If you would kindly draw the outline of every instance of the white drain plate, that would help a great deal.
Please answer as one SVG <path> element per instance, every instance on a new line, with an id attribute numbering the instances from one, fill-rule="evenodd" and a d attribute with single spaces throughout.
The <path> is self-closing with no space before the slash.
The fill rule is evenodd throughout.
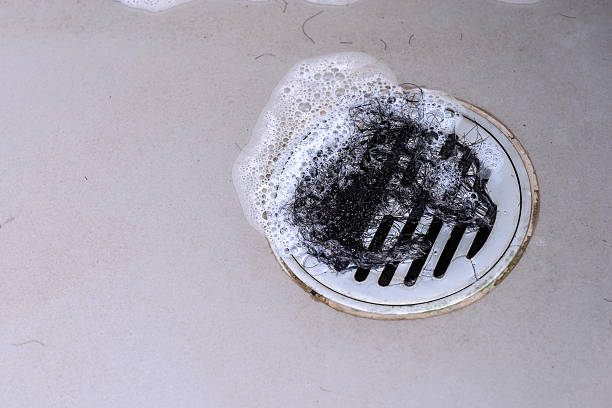
<path id="1" fill-rule="evenodd" d="M 441 277 L 434 277 L 434 271 L 450 238 L 452 225 L 437 225 L 434 245 L 426 259 L 411 268 L 413 262 L 409 260 L 381 279 L 382 269 L 366 271 L 365 275 L 357 278 L 354 272 L 337 273 L 307 254 L 277 256 L 284 270 L 317 299 L 337 309 L 357 315 L 385 319 L 416 318 L 439 314 L 464 306 L 480 298 L 505 277 L 520 257 L 532 234 L 536 217 L 538 200 L 538 188 L 534 170 L 526 153 L 516 138 L 498 121 L 489 114 L 466 102 L 457 101 L 462 117 L 455 130 L 460 140 L 468 141 L 485 140 L 489 147 L 498 151 L 499 162 L 492 171 L 487 184 L 487 189 L 492 200 L 497 206 L 497 215 L 493 228 L 477 238 L 477 231 L 467 231 L 455 239 L 455 244 L 450 247 L 451 258 Z M 431 219 L 424 217 L 417 228 L 424 232 L 428 229 Z M 407 286 L 406 279 L 411 273 L 416 279 Z M 468 255 L 472 246 L 480 248 L 475 254 Z M 480 244 L 473 243 L 480 239 Z"/>

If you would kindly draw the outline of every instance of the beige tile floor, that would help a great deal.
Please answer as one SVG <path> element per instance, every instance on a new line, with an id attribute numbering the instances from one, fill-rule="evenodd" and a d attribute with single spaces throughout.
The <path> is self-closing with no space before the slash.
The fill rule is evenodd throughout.
<path id="1" fill-rule="evenodd" d="M 283 14 L 281 1 L 255 4 L 242 1 L 194 1 L 158 14 L 131 9 L 111 0 L 0 1 L 0 405 L 4 407 L 442 407 L 612 407 L 612 328 L 611 235 L 612 2 L 543 0 L 534 6 L 514 6 L 495 1 L 362 0 L 348 7 L 323 7 L 292 0 Z M 364 51 L 388 63 L 400 79 L 447 91 L 489 110 L 513 130 L 530 153 L 540 178 L 542 205 L 536 233 L 521 262 L 499 288 L 479 302 L 461 311 L 421 321 L 383 322 L 351 317 L 314 302 L 280 271 L 265 242 L 244 220 L 230 180 L 230 169 L 277 80 L 299 59 L 344 50 Z M 306 25 L 315 45 L 302 34 L 301 22 L 321 9 L 325 11 Z"/>

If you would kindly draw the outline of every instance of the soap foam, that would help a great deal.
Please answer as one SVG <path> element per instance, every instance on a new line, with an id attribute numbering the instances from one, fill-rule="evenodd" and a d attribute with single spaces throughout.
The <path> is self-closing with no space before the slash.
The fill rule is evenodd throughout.
<path id="1" fill-rule="evenodd" d="M 186 2 L 190 1 L 192 0 L 117 0 L 130 7 L 147 10 L 153 12 L 162 11 Z M 309 2 L 322 5 L 349 5 L 359 0 L 305 0 Z M 252 2 L 263 2 L 269 0 L 248 0 Z"/>
<path id="2" fill-rule="evenodd" d="M 349 112 L 352 107 L 376 98 L 384 98 L 399 111 L 408 92 L 414 93 L 419 107 L 411 111 L 420 125 L 441 135 L 439 143 L 444 143 L 445 136 L 454 131 L 455 125 L 460 118 L 457 102 L 441 93 L 414 87 L 408 91 L 397 84 L 396 78 L 389 68 L 372 57 L 361 53 L 340 53 L 304 61 L 295 65 L 277 86 L 257 123 L 250 141 L 237 160 L 233 169 L 233 179 L 242 207 L 249 222 L 259 231 L 264 234 L 277 253 L 303 252 L 297 228 L 291 223 L 288 208 L 299 182 L 310 175 L 309 171 L 317 166 L 322 167 L 334 160 L 353 132 L 354 121 L 350 121 Z M 442 192 L 450 187 L 446 184 L 455 179 L 456 167 L 440 168 L 440 184 L 437 188 Z"/>
<path id="3" fill-rule="evenodd" d="M 165 10 L 183 3 L 190 1 L 191 0 L 117 0 L 130 7 L 151 11 L 155 12 Z"/>
<path id="4" fill-rule="evenodd" d="M 330 5 L 343 6 L 351 4 L 356 2 L 359 0 L 305 0 L 308 2 L 316 4 L 326 5 Z"/>

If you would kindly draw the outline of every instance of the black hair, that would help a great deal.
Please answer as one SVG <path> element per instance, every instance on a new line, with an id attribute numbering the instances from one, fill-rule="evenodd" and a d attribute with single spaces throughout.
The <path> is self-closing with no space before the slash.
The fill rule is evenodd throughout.
<path id="1" fill-rule="evenodd" d="M 487 172 L 481 165 L 471 145 L 461 141 L 454 133 L 446 134 L 427 125 L 423 119 L 420 99 L 407 93 L 401 97 L 372 97 L 349 109 L 349 122 L 352 129 L 347 141 L 330 157 L 319 154 L 298 184 L 288 206 L 290 222 L 297 226 L 302 243 L 309 254 L 338 271 L 356 267 L 373 268 L 422 256 L 428 252 L 432 244 L 414 228 L 398 228 L 397 225 L 417 225 L 423 216 L 435 217 L 445 223 L 473 228 L 492 226 L 497 209 L 485 189 Z"/>

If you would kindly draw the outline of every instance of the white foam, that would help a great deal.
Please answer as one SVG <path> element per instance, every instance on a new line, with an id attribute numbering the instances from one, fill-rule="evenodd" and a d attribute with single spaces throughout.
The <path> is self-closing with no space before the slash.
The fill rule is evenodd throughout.
<path id="1" fill-rule="evenodd" d="M 304 61 L 295 65 L 281 81 L 273 92 L 255 127 L 251 140 L 238 159 L 234 168 L 234 181 L 242 204 L 248 219 L 254 227 L 263 232 L 264 227 L 267 223 L 265 197 L 261 192 L 269 186 L 271 177 L 280 154 L 294 139 L 299 138 L 314 121 L 337 108 L 341 101 L 347 102 L 362 96 L 362 90 L 378 82 L 388 84 L 394 83 L 395 79 L 390 71 L 371 57 L 361 53 L 342 53 Z"/>
<path id="2" fill-rule="evenodd" d="M 183 3 L 185 3 L 192 0 L 116 0 L 130 7 L 156 12 L 165 10 Z M 359 0 L 305 0 L 308 2 L 323 5 L 328 5 L 345 6 L 354 3 Z M 265 2 L 269 0 L 247 0 L 253 2 Z"/>
<path id="3" fill-rule="evenodd" d="M 343 6 L 351 4 L 356 2 L 360 0 L 306 0 L 307 2 L 324 5 L 330 5 Z"/>
<path id="4" fill-rule="evenodd" d="M 246 217 L 255 228 L 264 234 L 278 253 L 299 250 L 299 239 L 297 231 L 288 221 L 287 204 L 291 199 L 298 183 L 309 175 L 309 170 L 315 165 L 320 166 L 332 160 L 351 134 L 352 121 L 348 120 L 349 108 L 370 97 L 396 96 L 397 109 L 402 109 L 401 100 L 406 91 L 398 85 L 395 77 L 389 68 L 372 57 L 361 53 L 341 53 L 308 60 L 296 64 L 280 82 L 272 94 L 254 129 L 252 138 L 235 163 L 233 170 L 233 180 Z M 419 102 L 418 121 L 442 135 L 452 132 L 459 117 L 456 104 L 439 93 L 423 90 L 423 96 Z M 440 172 L 448 170 L 449 177 L 441 177 L 440 188 L 446 188 L 444 183 L 456 169 L 450 166 Z"/>
<path id="5" fill-rule="evenodd" d="M 151 11 L 155 12 L 165 10 L 183 3 L 190 1 L 191 0 L 117 0 L 130 7 Z"/>

